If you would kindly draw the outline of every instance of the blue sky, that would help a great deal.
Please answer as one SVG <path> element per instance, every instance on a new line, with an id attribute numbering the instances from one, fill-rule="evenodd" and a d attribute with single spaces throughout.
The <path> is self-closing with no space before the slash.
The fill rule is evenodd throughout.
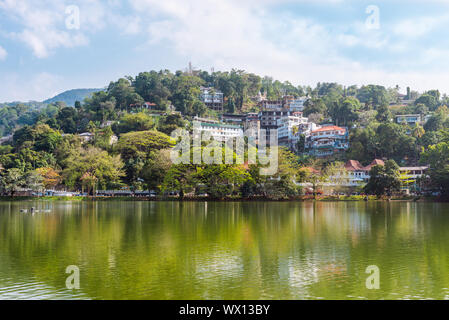
<path id="1" fill-rule="evenodd" d="M 229 70 L 233 67 L 303 85 L 314 85 L 318 82 L 338 82 L 346 85 L 375 83 L 390 86 L 399 85 L 404 92 L 406 87 L 421 91 L 435 88 L 449 94 L 449 0 L 418 1 L 276 0 L 41 0 L 0 0 L 0 101 L 15 101 L 42 100 L 68 89 L 79 88 L 103 87 L 120 77 L 154 69 L 184 70 L 190 60 L 195 67 L 207 70 Z"/>

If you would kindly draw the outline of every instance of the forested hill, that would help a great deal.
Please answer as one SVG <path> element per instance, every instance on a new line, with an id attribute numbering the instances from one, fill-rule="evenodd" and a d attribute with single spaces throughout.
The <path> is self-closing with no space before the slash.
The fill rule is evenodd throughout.
<path id="1" fill-rule="evenodd" d="M 69 90 L 62 93 L 50 99 L 45 100 L 43 103 L 45 104 L 49 104 L 57 102 L 62 102 L 66 103 L 67 106 L 74 106 L 76 101 L 80 101 L 81 102 L 87 97 L 89 97 L 95 92 L 101 91 L 103 89 L 72 89 L 74 90 Z"/>

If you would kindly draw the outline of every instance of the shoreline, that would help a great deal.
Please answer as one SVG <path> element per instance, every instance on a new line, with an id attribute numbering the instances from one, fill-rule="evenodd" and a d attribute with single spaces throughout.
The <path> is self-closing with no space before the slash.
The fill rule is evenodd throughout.
<path id="1" fill-rule="evenodd" d="M 378 198 L 375 196 L 371 196 L 367 199 L 363 196 L 319 196 L 315 200 L 313 196 L 302 196 L 286 199 L 271 199 L 262 197 L 244 198 L 235 198 L 213 199 L 205 197 L 185 198 L 181 199 L 176 197 L 89 197 L 60 197 L 46 196 L 42 197 L 20 196 L 0 196 L 0 201 L 6 202 L 7 201 L 13 202 L 20 201 L 64 201 L 87 202 L 120 201 L 133 201 L 137 202 L 142 201 L 148 201 L 159 202 L 163 201 L 184 202 L 296 202 L 308 202 L 312 201 L 323 202 L 372 202 L 376 201 L 387 202 L 446 202 L 449 200 L 431 196 L 409 196 L 385 198 Z"/>

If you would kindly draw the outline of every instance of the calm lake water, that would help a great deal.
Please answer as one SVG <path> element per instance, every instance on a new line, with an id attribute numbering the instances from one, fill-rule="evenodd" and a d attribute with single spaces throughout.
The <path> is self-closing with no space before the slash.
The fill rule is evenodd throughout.
<path id="1" fill-rule="evenodd" d="M 282 202 L 228 202 L 224 203 L 204 202 L 41 202 L 0 202 L 0 299 L 425 299 L 449 299 L 449 204 L 394 202 Z M 80 268 L 80 290 L 66 290 L 66 268 L 71 264 Z M 365 271 L 369 265 L 378 265 L 380 272 L 380 290 L 367 290 L 365 283 L 368 276 Z M 33 207 L 52 211 L 33 215 L 20 213 L 20 209 Z"/>

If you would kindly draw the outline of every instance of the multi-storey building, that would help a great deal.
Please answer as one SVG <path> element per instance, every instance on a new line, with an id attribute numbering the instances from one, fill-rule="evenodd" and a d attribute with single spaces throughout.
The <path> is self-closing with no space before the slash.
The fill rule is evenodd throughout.
<path id="1" fill-rule="evenodd" d="M 220 141 L 225 141 L 230 138 L 239 137 L 243 136 L 243 130 L 241 126 L 225 124 L 219 122 L 214 120 L 201 118 L 196 117 L 194 123 L 194 134 L 202 133 L 206 132 L 210 134 L 215 140 Z"/>
<path id="2" fill-rule="evenodd" d="M 348 129 L 332 125 L 327 125 L 329 126 L 324 126 L 316 130 L 312 131 L 307 144 L 310 154 L 319 157 L 323 157 L 332 155 L 342 150 L 347 150 L 349 147 L 349 140 Z"/>
<path id="3" fill-rule="evenodd" d="M 200 98 L 203 103 L 209 108 L 215 111 L 222 112 L 223 112 L 224 99 L 223 94 L 222 92 L 213 88 L 211 88 L 201 87 L 201 93 Z"/>
<path id="4" fill-rule="evenodd" d="M 266 110 L 277 110 L 282 109 L 284 104 L 282 100 L 262 100 L 260 103 L 260 105 L 261 109 Z"/>
<path id="5" fill-rule="evenodd" d="M 278 132 L 278 144 L 281 146 L 285 146 L 294 149 L 296 145 L 299 140 L 300 125 L 308 124 L 308 118 L 303 117 L 301 112 L 294 112 L 290 115 L 284 116 L 277 120 Z"/>
<path id="6" fill-rule="evenodd" d="M 261 124 L 258 113 L 248 113 L 243 124 L 244 129 L 246 134 L 250 136 L 255 138 L 256 143 L 257 143 L 260 135 Z"/>
<path id="7" fill-rule="evenodd" d="M 263 110 L 259 113 L 260 123 L 260 138 L 265 140 L 268 145 L 270 141 L 270 136 L 274 134 L 274 131 L 278 129 L 279 125 L 278 120 L 284 117 L 290 116 L 291 112 L 287 110 L 283 109 L 277 109 L 273 110 Z"/>
<path id="8" fill-rule="evenodd" d="M 284 98 L 284 107 L 288 109 L 293 112 L 303 112 L 304 108 L 304 105 L 307 100 L 307 97 L 303 97 L 295 98 L 291 96 L 287 96 L 285 97 Z"/>

